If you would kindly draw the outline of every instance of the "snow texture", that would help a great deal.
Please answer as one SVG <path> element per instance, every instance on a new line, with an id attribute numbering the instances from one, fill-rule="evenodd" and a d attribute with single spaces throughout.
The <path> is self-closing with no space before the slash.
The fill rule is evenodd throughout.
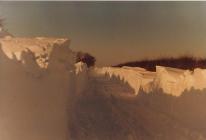
<path id="1" fill-rule="evenodd" d="M 87 68 L 87 65 L 81 62 L 75 64 L 76 53 L 69 48 L 70 39 L 47 38 L 40 37 L 36 38 L 4 38 L 0 39 L 0 127 L 0 139 L 5 140 L 58 140 L 79 139 L 86 138 L 86 131 L 96 132 L 87 139 L 99 139 L 97 138 L 107 139 L 106 134 L 107 130 L 113 131 L 110 125 L 120 128 L 119 137 L 114 135 L 108 131 L 108 137 L 116 137 L 113 139 L 144 139 L 139 137 L 134 138 L 134 131 L 138 130 L 135 134 L 142 135 L 144 130 L 139 126 L 136 130 L 129 129 L 132 124 L 131 122 L 124 121 L 120 124 L 115 124 L 114 116 L 120 119 L 116 121 L 120 123 L 123 115 L 121 115 L 117 112 L 113 114 L 107 114 L 113 108 L 118 110 L 116 106 L 116 96 L 126 99 L 132 97 L 135 99 L 142 93 L 150 95 L 149 93 L 155 94 L 160 92 L 167 96 L 178 97 L 182 98 L 185 92 L 196 90 L 205 90 L 206 86 L 206 70 L 197 68 L 193 71 L 157 66 L 155 72 L 148 71 L 142 68 L 134 67 L 124 67 L 120 68 L 114 67 L 95 67 Z M 96 121 L 98 125 L 91 128 L 81 128 L 81 118 L 84 123 L 88 123 L 84 119 L 90 115 L 96 119 L 101 119 Z M 151 129 L 156 125 L 149 122 L 150 118 L 143 116 L 150 125 Z M 128 113 L 127 107 L 130 107 L 130 103 L 120 107 Z M 101 115 L 106 116 L 108 123 L 102 123 Z M 97 107 L 107 107 L 101 111 L 106 113 L 101 114 Z M 183 134 L 183 128 L 178 125 L 176 126 Z M 151 116 L 150 111 L 141 113 Z M 141 110 L 143 106 L 137 105 L 137 109 Z M 91 122 L 84 127 L 96 124 Z M 151 135 L 145 135 L 144 138 L 151 138 Z M 126 130 L 131 130 L 132 132 L 126 132 Z M 170 126 L 166 129 L 172 129 Z M 171 120 L 169 123 L 174 124 Z M 98 130 L 102 130 L 100 134 Z M 159 131 L 155 128 L 154 131 Z M 105 132 L 105 135 L 101 135 Z"/>

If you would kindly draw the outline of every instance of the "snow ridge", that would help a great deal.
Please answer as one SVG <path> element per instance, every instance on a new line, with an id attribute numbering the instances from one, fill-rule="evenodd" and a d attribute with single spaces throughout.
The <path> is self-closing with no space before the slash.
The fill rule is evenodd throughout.
<path id="1" fill-rule="evenodd" d="M 146 93 L 154 92 L 154 91 L 158 90 L 162 90 L 165 94 L 169 94 L 175 96 L 180 96 L 184 91 L 188 91 L 192 89 L 192 88 L 198 90 L 202 90 L 206 88 L 206 70 L 204 69 L 196 68 L 194 71 L 184 70 L 173 68 L 160 66 L 156 66 L 156 72 L 151 72 L 146 70 L 142 68 L 134 67 L 125 67 L 119 68 L 109 67 L 97 68 L 95 69 L 95 73 L 102 74 L 102 75 L 107 74 L 111 77 L 116 76 L 120 77 L 120 80 L 122 80 L 128 83 L 134 90 L 134 94 L 136 95 L 138 94 L 140 89 L 141 89 Z"/>

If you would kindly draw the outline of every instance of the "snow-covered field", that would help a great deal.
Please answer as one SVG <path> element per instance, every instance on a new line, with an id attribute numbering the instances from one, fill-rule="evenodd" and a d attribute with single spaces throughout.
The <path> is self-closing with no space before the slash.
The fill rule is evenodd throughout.
<path id="1" fill-rule="evenodd" d="M 75 63 L 75 57 L 76 53 L 69 48 L 69 39 L 47 38 L 38 38 L 10 38 L 0 39 L 0 140 L 69 140 L 104 140 L 108 139 L 115 140 L 145 140 L 152 139 L 171 140 L 175 139 L 180 140 L 197 140 L 206 139 L 206 112 L 204 109 L 206 97 L 206 70 L 197 68 L 193 71 L 177 69 L 168 67 L 156 66 L 156 72 L 148 71 L 142 68 L 134 67 L 124 67 L 120 68 L 112 67 L 94 67 L 88 68 L 83 62 Z"/>

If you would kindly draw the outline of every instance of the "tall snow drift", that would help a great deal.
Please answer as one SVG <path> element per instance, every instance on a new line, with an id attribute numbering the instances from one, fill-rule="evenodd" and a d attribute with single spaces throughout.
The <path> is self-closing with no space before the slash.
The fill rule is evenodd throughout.
<path id="1" fill-rule="evenodd" d="M 74 93 L 75 69 L 74 63 L 75 59 L 74 53 L 69 48 L 69 39 L 43 38 L 11 38 L 9 39 L 0 39 L 0 117 L 0 139 L 5 140 L 68 140 L 68 105 Z"/>

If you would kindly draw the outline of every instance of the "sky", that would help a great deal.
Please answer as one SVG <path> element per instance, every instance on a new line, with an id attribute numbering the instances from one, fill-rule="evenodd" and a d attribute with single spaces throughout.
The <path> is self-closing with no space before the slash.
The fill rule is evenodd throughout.
<path id="1" fill-rule="evenodd" d="M 97 58 L 97 65 L 102 66 L 108 66 L 130 61 L 145 59 L 151 59 L 159 57 L 173 57 L 185 55 L 192 55 L 198 57 L 206 57 L 206 2 L 138 2 L 68 2 L 51 2 L 46 1 L 15 2 L 8 1 L 6 2 L 0 2 L 0 17 L 5 19 L 5 28 L 16 37 L 34 37 L 38 36 L 55 37 L 68 37 L 71 41 L 71 50 L 88 52 Z"/>

